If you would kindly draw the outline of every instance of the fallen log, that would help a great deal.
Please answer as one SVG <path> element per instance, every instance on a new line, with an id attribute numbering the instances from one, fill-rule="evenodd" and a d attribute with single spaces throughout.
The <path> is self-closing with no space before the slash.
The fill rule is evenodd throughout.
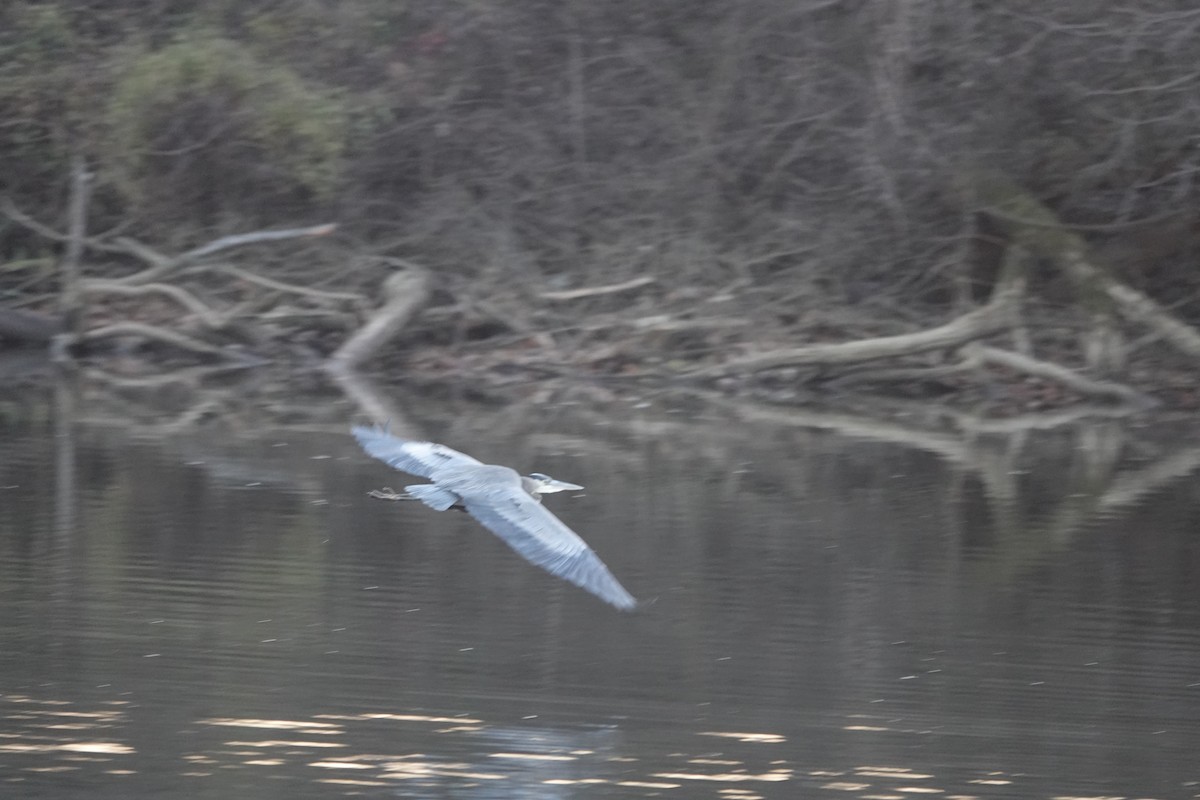
<path id="1" fill-rule="evenodd" d="M 1025 374 L 1056 382 L 1086 397 L 1115 400 L 1143 408 L 1151 408 L 1159 405 L 1157 400 L 1126 385 L 1110 381 L 1092 379 L 1063 366 L 1018 353 L 975 343 L 967 347 L 967 358 L 985 364 L 1000 366 Z"/>
<path id="2" fill-rule="evenodd" d="M 871 361 L 912 355 L 961 345 L 1005 330 L 1011 323 L 1011 303 L 1015 301 L 1015 290 L 1006 289 L 997 292 L 988 304 L 958 317 L 940 326 L 917 332 L 839 343 L 819 344 L 773 351 L 731 360 L 724 363 L 686 373 L 684 377 L 702 379 L 738 373 L 756 372 L 787 367 L 852 365 Z"/>
<path id="3" fill-rule="evenodd" d="M 326 369 L 334 373 L 350 372 L 358 365 L 370 357 L 399 332 L 424 304 L 430 293 L 428 271 L 414 265 L 405 265 L 402 269 L 392 274 L 384 283 L 385 304 L 326 361 Z"/>

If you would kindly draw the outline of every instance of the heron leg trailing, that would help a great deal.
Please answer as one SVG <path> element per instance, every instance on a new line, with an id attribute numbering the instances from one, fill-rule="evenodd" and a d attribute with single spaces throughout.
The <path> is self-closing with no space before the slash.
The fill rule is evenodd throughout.
<path id="1" fill-rule="evenodd" d="M 396 492 L 388 486 L 381 489 L 367 491 L 367 495 L 376 499 L 392 501 L 420 501 L 425 502 L 425 500 L 414 493 L 408 492 Z M 460 504 L 451 505 L 450 510 L 466 512 L 465 506 Z M 431 506 L 440 510 L 447 510 L 438 506 Z M 459 503 L 456 497 L 455 503 Z"/>
<path id="2" fill-rule="evenodd" d="M 389 487 L 384 487 L 381 489 L 377 489 L 367 492 L 368 496 L 377 499 L 394 501 L 401 500 L 411 500 L 416 499 L 411 494 L 405 493 L 398 493 Z"/>
<path id="3" fill-rule="evenodd" d="M 405 490 L 413 497 L 419 500 L 428 506 L 438 511 L 446 511 L 460 502 L 460 496 L 451 491 L 435 484 L 418 484 L 405 486 Z"/>

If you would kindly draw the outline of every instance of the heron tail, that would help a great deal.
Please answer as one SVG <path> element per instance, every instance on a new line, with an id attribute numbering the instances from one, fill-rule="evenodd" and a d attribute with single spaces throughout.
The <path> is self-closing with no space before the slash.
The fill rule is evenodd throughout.
<path id="1" fill-rule="evenodd" d="M 405 490 L 413 497 L 419 500 L 428 506 L 438 511 L 446 511 L 460 501 L 460 497 L 452 492 L 432 484 L 405 485 Z"/>

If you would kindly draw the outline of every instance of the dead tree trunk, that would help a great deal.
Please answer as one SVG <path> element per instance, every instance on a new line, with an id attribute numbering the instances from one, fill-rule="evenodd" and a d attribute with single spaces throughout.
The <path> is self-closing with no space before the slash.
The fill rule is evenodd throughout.
<path id="1" fill-rule="evenodd" d="M 1116 279 L 1107 268 L 1091 259 L 1088 248 L 1082 237 L 1070 230 L 1043 204 L 1008 178 L 998 173 L 980 172 L 962 177 L 962 189 L 977 200 L 984 211 L 996 219 L 1015 243 L 1048 261 L 1067 275 L 1079 289 L 1082 304 L 1091 317 L 1092 326 L 1083 347 L 1091 366 L 1112 368 L 1121 365 L 1124 347 L 1116 327 L 1115 314 L 1150 328 L 1181 352 L 1194 359 L 1200 359 L 1200 332 L 1177 319 L 1151 298 Z"/>
<path id="2" fill-rule="evenodd" d="M 81 153 L 75 152 L 71 158 L 70 191 L 68 207 L 68 227 L 65 253 L 60 266 L 60 284 L 59 306 L 64 330 L 53 339 L 52 350 L 54 361 L 70 361 L 69 348 L 79 340 L 83 329 L 85 296 L 81 284 L 82 269 L 81 265 L 87 232 L 87 215 L 91 176 Z"/>

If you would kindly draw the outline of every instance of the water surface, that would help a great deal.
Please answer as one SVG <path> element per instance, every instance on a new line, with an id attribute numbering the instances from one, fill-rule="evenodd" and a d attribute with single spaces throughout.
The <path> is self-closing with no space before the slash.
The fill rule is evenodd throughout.
<path id="1" fill-rule="evenodd" d="M 0 423 L 0 779 L 4 797 L 56 798 L 247 797 L 679 798 L 908 797 L 1191 797 L 1200 795 L 1200 458 L 1185 431 L 1156 432 L 1111 422 L 1029 431 L 933 432 L 843 417 L 635 403 L 617 406 L 425 407 L 408 421 L 426 435 L 487 459 L 585 484 L 584 496 L 555 495 L 546 502 L 585 537 L 647 610 L 627 616 L 526 564 L 464 515 L 369 499 L 365 491 L 405 480 L 359 451 L 342 424 L 241 426 L 217 420 L 159 426 L 54 414 L 47 396 L 44 414 L 21 405 Z"/>

